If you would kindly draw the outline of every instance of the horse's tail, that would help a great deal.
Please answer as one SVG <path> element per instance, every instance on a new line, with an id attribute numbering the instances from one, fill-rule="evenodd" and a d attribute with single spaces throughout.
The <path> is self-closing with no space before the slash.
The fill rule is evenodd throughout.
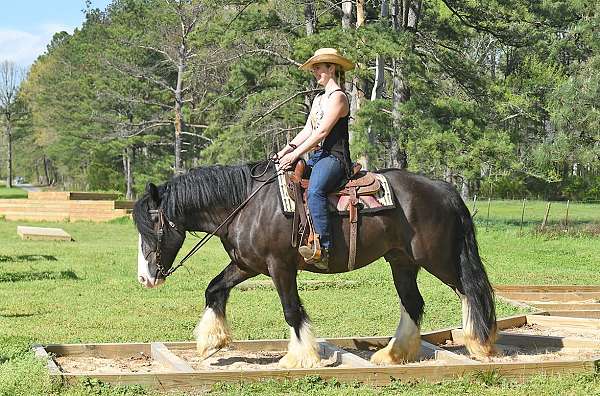
<path id="1" fill-rule="evenodd" d="M 459 257 L 459 277 L 462 288 L 458 290 L 462 305 L 462 320 L 465 344 L 471 354 L 477 356 L 489 356 L 495 353 L 494 346 L 497 330 L 493 289 L 491 285 L 481 260 L 475 235 L 475 230 L 472 218 L 466 206 L 458 194 L 450 194 L 455 198 L 451 200 L 458 214 L 459 229 L 457 241 L 460 250 Z"/>

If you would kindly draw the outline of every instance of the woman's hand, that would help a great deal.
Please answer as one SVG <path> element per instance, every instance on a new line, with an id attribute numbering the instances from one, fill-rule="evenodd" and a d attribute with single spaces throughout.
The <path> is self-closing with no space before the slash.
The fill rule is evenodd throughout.
<path id="1" fill-rule="evenodd" d="M 298 160 L 299 156 L 299 155 L 294 152 L 296 151 L 292 151 L 292 152 L 286 154 L 279 158 L 278 170 L 287 170 L 291 168 L 292 164 Z"/>

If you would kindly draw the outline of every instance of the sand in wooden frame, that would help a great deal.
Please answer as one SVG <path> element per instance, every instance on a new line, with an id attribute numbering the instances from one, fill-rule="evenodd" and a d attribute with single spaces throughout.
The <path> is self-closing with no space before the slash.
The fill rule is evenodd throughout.
<path id="1" fill-rule="evenodd" d="M 219 351 L 203 362 L 194 354 L 195 342 L 48 345 L 35 347 L 37 356 L 47 359 L 51 375 L 61 377 L 68 382 L 75 381 L 82 377 L 93 377 L 105 382 L 117 384 L 142 384 L 162 389 L 199 387 L 219 382 L 234 382 L 267 379 L 292 379 L 312 375 L 348 382 L 357 381 L 373 385 L 385 385 L 393 379 L 438 381 L 442 378 L 453 378 L 472 372 L 484 372 L 493 370 L 506 377 L 521 378 L 538 373 L 566 373 L 596 370 L 600 360 L 600 338 L 561 335 L 561 326 L 566 325 L 571 330 L 579 331 L 596 330 L 600 320 L 593 319 L 553 318 L 550 322 L 541 315 L 522 315 L 498 320 L 499 336 L 497 346 L 505 355 L 482 362 L 469 358 L 462 344 L 462 332 L 460 328 L 452 328 L 422 333 L 421 360 L 401 365 L 373 366 L 368 359 L 373 352 L 387 344 L 389 337 L 344 337 L 318 340 L 325 367 L 311 369 L 279 369 L 276 362 L 285 352 L 288 340 L 235 341 L 230 349 Z M 539 334 L 546 330 L 551 331 L 554 335 Z M 92 366 L 100 361 L 100 367 Z"/>

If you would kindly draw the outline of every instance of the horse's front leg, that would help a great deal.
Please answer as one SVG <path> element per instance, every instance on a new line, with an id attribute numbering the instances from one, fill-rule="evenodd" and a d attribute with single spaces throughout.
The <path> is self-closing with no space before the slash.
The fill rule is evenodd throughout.
<path id="1" fill-rule="evenodd" d="M 283 307 L 285 319 L 290 327 L 290 340 L 287 353 L 279 362 L 280 367 L 285 368 L 311 368 L 320 366 L 319 348 L 310 327 L 310 321 L 303 307 L 298 294 L 296 278 L 297 274 L 295 268 L 283 268 L 277 264 L 269 264 L 269 271 L 279 295 Z"/>
<path id="2" fill-rule="evenodd" d="M 206 303 L 204 312 L 194 331 L 194 335 L 197 341 L 197 351 L 201 357 L 205 357 L 214 351 L 227 346 L 231 341 L 230 331 L 226 319 L 226 305 L 231 289 L 243 281 L 257 275 L 257 273 L 248 272 L 238 267 L 235 263 L 231 262 L 225 269 L 210 282 L 205 292 L 205 297 Z"/>

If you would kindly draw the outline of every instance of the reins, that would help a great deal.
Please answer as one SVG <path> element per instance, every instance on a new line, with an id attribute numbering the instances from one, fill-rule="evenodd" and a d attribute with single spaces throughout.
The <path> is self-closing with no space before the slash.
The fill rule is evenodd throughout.
<path id="1" fill-rule="evenodd" d="M 165 277 L 172 274 L 176 270 L 182 266 L 186 261 L 200 249 L 222 228 L 237 215 L 252 198 L 265 186 L 277 178 L 282 170 L 277 171 L 267 179 L 255 190 L 214 230 L 210 233 L 205 234 L 176 266 L 164 272 L 161 266 L 159 270 Z M 265 161 L 255 164 L 250 171 L 251 178 L 256 179 L 260 178 L 266 174 L 270 165 L 277 163 L 277 159 L 273 157 L 270 159 L 266 160 L 266 165 L 264 170 L 260 175 L 255 175 L 254 172 L 258 166 L 265 163 Z M 173 223 L 167 219 L 167 223 L 172 227 L 177 230 L 177 229 Z M 165 215 L 160 210 L 158 215 L 161 217 Z M 159 219 L 159 224 L 163 224 L 164 220 Z M 162 235 L 162 232 L 159 233 L 159 239 Z"/>

